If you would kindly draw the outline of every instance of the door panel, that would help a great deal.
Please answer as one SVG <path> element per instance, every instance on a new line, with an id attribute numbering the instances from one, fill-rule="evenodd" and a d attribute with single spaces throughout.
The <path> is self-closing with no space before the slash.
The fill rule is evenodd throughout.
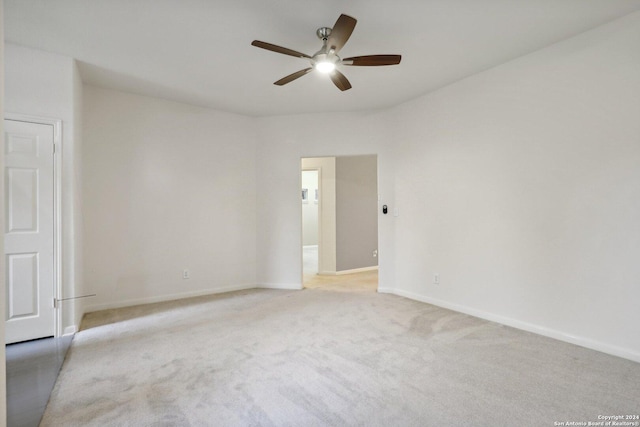
<path id="1" fill-rule="evenodd" d="M 10 343 L 54 335 L 54 183 L 53 152 L 53 126 L 9 120 L 5 120 L 4 148 L 5 152 L 5 257 L 6 301 L 6 342 Z"/>
<path id="2" fill-rule="evenodd" d="M 8 213 L 6 230 L 10 233 L 13 232 L 37 232 L 38 186 L 38 178 L 37 169 L 15 168 L 7 167 L 7 199 Z"/>
<path id="3" fill-rule="evenodd" d="M 29 253 L 27 254 L 12 254 L 7 256 L 7 269 L 9 278 L 7 282 L 9 288 L 8 290 L 10 297 L 8 298 L 9 304 L 7 316 L 9 320 L 17 319 L 27 316 L 33 316 L 38 314 L 38 253 Z"/>

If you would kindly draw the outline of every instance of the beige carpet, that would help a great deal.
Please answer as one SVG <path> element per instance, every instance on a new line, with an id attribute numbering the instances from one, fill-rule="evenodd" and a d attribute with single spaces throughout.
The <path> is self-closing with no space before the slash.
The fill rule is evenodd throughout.
<path id="1" fill-rule="evenodd" d="M 404 426 L 553 426 L 555 422 L 598 421 L 598 415 L 640 414 L 640 364 L 635 363 L 403 298 L 375 293 L 375 273 L 330 278 L 328 286 L 318 277 L 302 291 L 254 290 L 87 314 L 66 359 L 42 421 L 43 426 Z"/>

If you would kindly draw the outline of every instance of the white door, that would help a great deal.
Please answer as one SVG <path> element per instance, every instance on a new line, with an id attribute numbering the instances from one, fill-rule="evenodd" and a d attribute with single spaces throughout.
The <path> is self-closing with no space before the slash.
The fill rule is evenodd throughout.
<path id="1" fill-rule="evenodd" d="M 9 120 L 4 120 L 4 131 L 5 166 L 4 170 L 5 188 L 5 261 L 6 296 L 6 344 L 54 335 L 54 189 L 53 126 Z"/>

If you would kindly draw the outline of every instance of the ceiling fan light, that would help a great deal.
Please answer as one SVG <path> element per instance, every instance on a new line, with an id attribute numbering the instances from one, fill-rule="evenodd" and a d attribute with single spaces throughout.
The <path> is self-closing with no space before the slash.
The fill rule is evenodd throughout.
<path id="1" fill-rule="evenodd" d="M 320 61 L 315 64 L 315 69 L 322 73 L 329 73 L 335 70 L 336 66 L 335 63 L 328 61 Z"/>

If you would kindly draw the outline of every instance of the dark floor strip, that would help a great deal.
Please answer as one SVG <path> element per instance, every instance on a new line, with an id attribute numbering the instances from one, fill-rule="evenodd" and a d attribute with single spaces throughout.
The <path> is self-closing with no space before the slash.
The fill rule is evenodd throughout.
<path id="1" fill-rule="evenodd" d="M 7 390 L 7 427 L 37 427 L 39 424 L 70 344 L 72 340 L 72 336 L 57 338 L 47 338 L 7 345 L 6 350 Z"/>

